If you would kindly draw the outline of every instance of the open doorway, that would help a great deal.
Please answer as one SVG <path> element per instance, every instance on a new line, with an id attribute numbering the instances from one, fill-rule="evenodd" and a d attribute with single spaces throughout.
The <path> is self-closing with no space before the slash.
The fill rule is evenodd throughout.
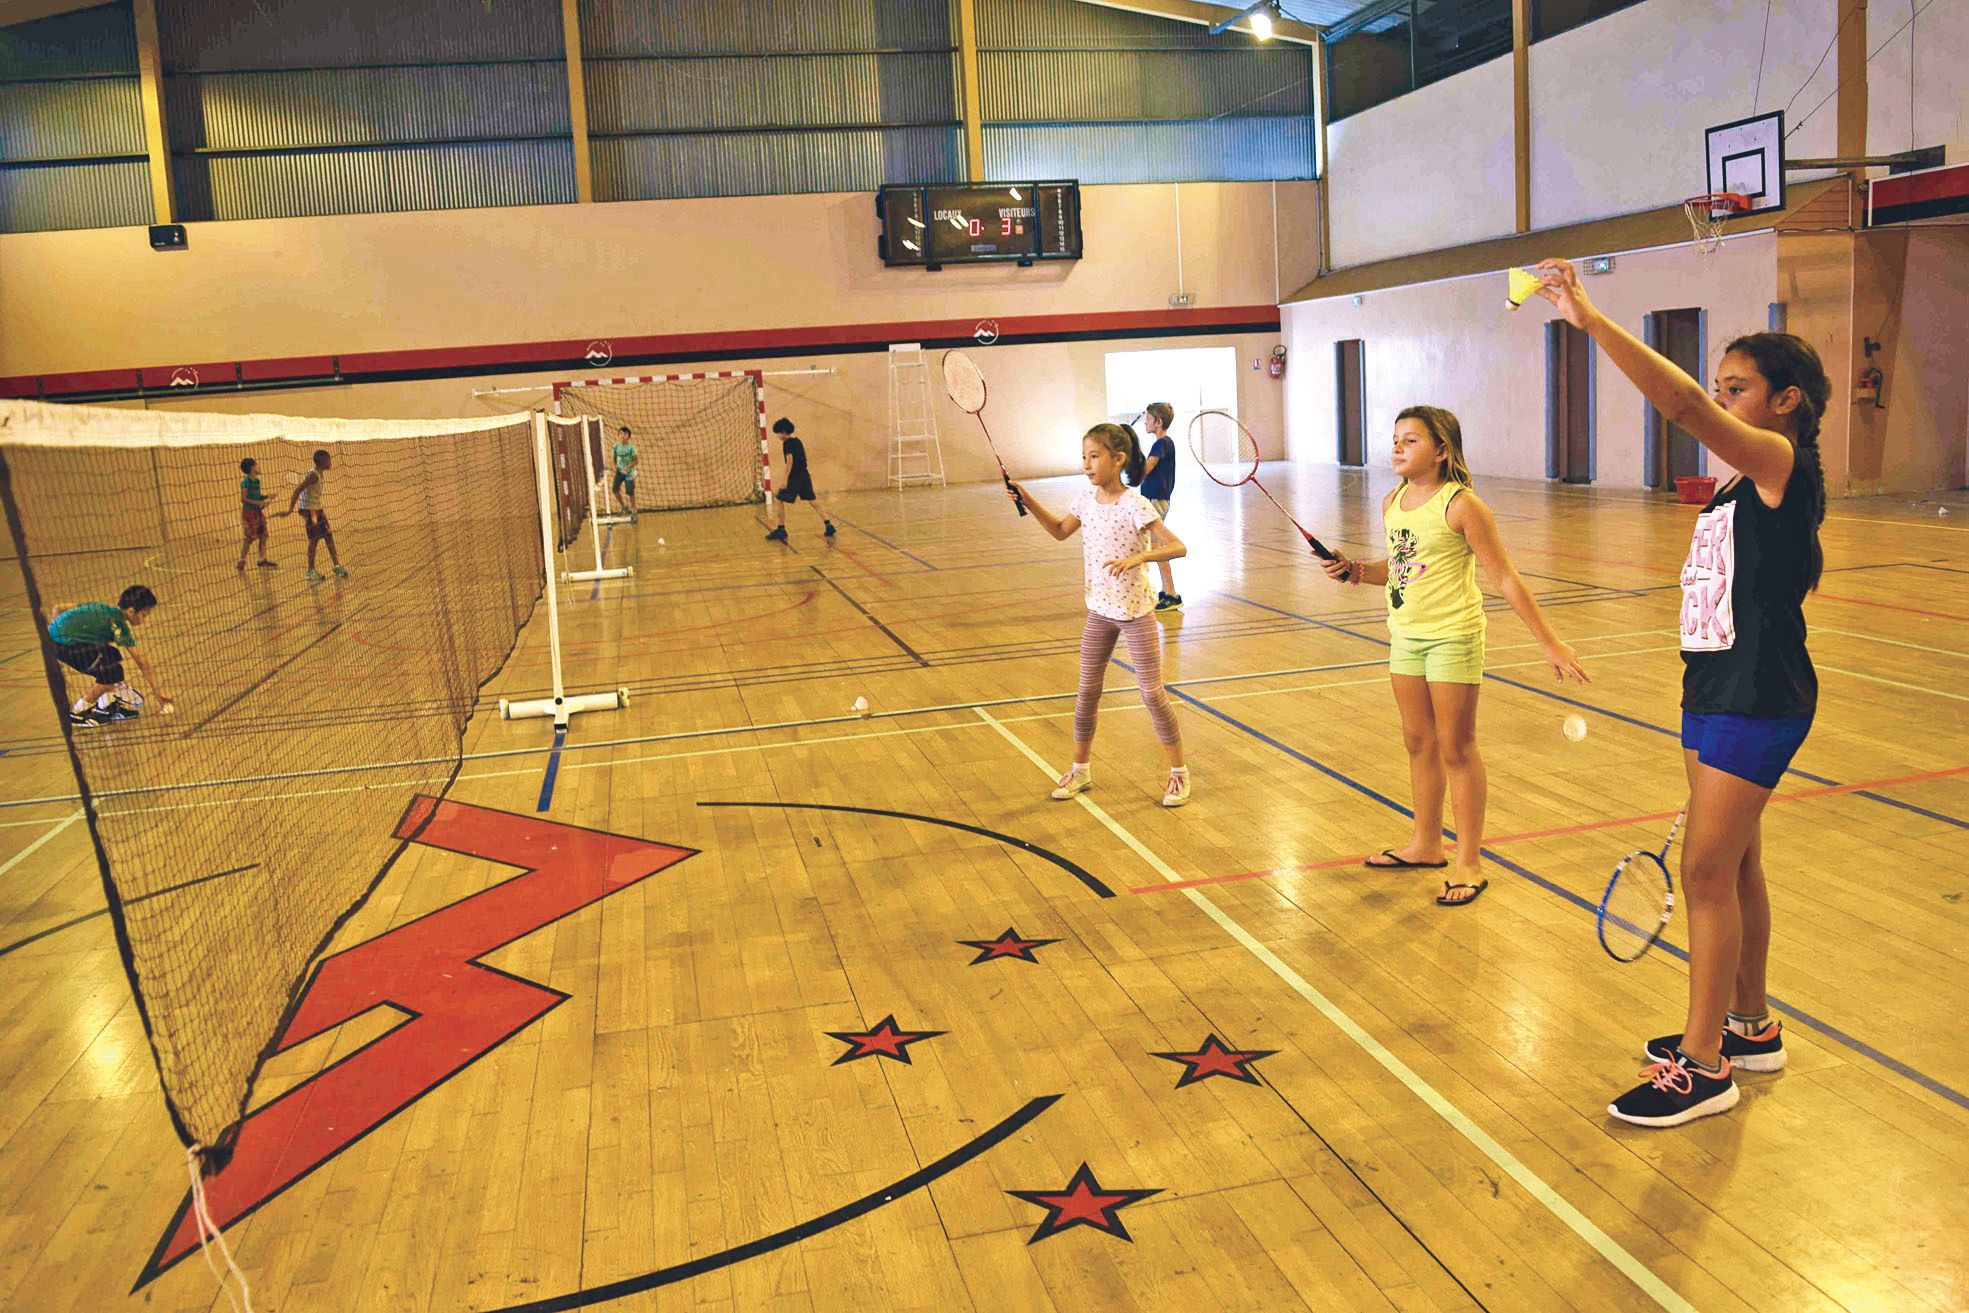
<path id="1" fill-rule="evenodd" d="M 1109 352 L 1105 357 L 1106 409 L 1110 421 L 1133 424 L 1141 431 L 1140 413 L 1150 402 L 1165 401 L 1176 411 L 1169 436 L 1180 445 L 1185 442 L 1190 421 L 1200 410 L 1217 409 L 1238 416 L 1237 353 L 1235 347 L 1176 348 Z"/>
<path id="2" fill-rule="evenodd" d="M 1669 422 L 1652 404 L 1644 401 L 1645 411 L 1643 482 L 1645 487 L 1674 491 L 1676 478 L 1697 476 L 1706 472 L 1706 452 L 1696 440 L 1680 427 Z M 1644 340 L 1695 380 L 1706 382 L 1706 312 L 1698 307 L 1649 312 L 1644 322 Z"/>

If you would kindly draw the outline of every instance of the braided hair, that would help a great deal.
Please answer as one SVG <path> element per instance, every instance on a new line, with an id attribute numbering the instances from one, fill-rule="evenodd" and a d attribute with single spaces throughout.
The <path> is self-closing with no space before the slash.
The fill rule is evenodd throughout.
<path id="1" fill-rule="evenodd" d="M 1788 333 L 1760 332 L 1737 337 L 1728 344 L 1724 354 L 1739 353 L 1751 360 L 1766 380 L 1773 396 L 1795 387 L 1801 396 L 1794 413 L 1795 479 L 1802 471 L 1807 513 L 1811 528 L 1806 573 L 1806 591 L 1816 590 L 1823 570 L 1823 553 L 1818 531 L 1826 515 L 1827 498 L 1819 438 L 1822 420 L 1831 397 L 1831 382 L 1815 349 L 1802 338 Z"/>

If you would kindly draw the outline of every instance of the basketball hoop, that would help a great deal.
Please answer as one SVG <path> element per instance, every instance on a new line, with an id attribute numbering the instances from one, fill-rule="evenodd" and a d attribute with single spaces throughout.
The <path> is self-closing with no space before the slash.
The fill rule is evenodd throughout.
<path id="1" fill-rule="evenodd" d="M 1723 225 L 1730 219 L 1750 210 L 1749 198 L 1737 192 L 1716 192 L 1688 198 L 1684 203 L 1684 209 L 1693 229 L 1695 249 L 1704 254 L 1713 252 L 1721 246 Z"/>

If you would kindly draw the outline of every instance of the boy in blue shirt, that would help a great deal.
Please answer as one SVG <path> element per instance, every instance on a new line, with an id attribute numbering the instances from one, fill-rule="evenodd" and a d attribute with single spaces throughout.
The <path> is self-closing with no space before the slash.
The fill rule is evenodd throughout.
<path id="1" fill-rule="evenodd" d="M 1176 448 L 1167 431 L 1174 418 L 1173 406 L 1165 402 L 1154 402 L 1145 408 L 1143 415 L 1144 428 L 1154 440 L 1146 458 L 1139 491 L 1166 521 L 1170 501 L 1174 487 Z M 1155 607 L 1156 612 L 1179 610 L 1183 598 L 1175 592 L 1171 561 L 1158 561 L 1161 583 Z"/>
<path id="2" fill-rule="evenodd" d="M 155 672 L 137 647 L 134 627 L 142 624 L 158 603 L 154 593 L 144 585 L 133 585 L 124 589 L 115 607 L 95 601 L 62 610 L 51 619 L 47 632 L 59 661 L 93 680 L 91 687 L 70 709 L 70 723 L 80 726 L 98 725 L 137 716 L 136 702 L 118 695 L 128 692 L 120 649 L 127 649 L 166 714 L 175 708 L 171 698 L 164 692 Z"/>

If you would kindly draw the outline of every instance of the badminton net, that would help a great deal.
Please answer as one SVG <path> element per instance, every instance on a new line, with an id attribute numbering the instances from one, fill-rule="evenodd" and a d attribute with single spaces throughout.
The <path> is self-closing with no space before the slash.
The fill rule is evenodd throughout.
<path id="1" fill-rule="evenodd" d="M 215 1169 L 226 1161 L 257 1076 L 296 1007 L 312 964 L 407 846 L 394 832 L 416 793 L 442 793 L 456 773 L 479 689 L 501 669 L 545 584 L 540 509 L 528 416 L 457 422 L 331 421 L 0 403 L 0 492 L 9 537 L 0 575 L 9 650 L 33 651 L 4 769 L 51 794 L 50 763 L 65 757 L 88 825 L 116 937 L 177 1133 Z M 134 634 L 176 704 L 170 716 L 130 662 L 125 671 L 146 701 L 136 719 L 85 726 L 69 723 L 69 706 L 94 681 L 61 663 L 46 633 L 51 616 L 80 602 L 115 602 L 129 584 L 149 586 L 159 603 Z M 305 578 L 308 539 L 302 516 L 280 517 L 320 450 L 330 456 L 318 499 L 346 575 L 336 574 L 326 538 L 317 543 L 318 583 Z M 240 461 L 258 461 L 275 567 L 259 566 L 257 544 L 241 559 Z"/>

